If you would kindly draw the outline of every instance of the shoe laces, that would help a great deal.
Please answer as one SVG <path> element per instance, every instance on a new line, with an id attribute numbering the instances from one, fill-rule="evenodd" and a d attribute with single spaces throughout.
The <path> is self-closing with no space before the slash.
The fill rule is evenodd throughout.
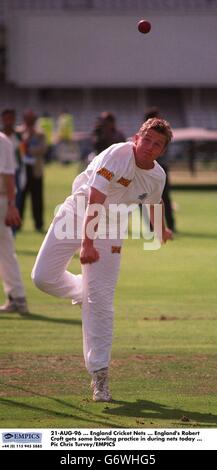
<path id="1" fill-rule="evenodd" d="M 102 370 L 100 371 L 94 372 L 93 377 L 93 386 L 96 386 L 98 390 L 102 392 L 104 391 L 108 391 L 108 374 L 107 370 Z"/>

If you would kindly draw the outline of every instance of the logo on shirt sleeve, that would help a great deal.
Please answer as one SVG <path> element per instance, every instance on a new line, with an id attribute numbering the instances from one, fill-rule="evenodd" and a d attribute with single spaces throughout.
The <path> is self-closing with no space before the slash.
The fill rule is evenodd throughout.
<path id="1" fill-rule="evenodd" d="M 111 181 L 114 176 L 114 173 L 113 173 L 106 168 L 104 167 L 100 168 L 97 172 L 98 175 L 100 175 L 109 181 Z"/>
<path id="2" fill-rule="evenodd" d="M 115 253 L 119 254 L 121 251 L 121 246 L 112 246 L 111 248 L 111 252 L 114 254 Z"/>
<path id="3" fill-rule="evenodd" d="M 121 177 L 118 181 L 117 179 L 117 183 L 119 183 L 124 186 L 126 187 L 130 185 L 128 184 L 130 184 L 132 180 L 124 179 L 126 178 Z"/>

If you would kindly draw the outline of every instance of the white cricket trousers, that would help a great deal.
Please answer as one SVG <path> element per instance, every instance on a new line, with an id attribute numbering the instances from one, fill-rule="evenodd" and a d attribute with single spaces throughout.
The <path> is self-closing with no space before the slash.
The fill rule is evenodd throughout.
<path id="1" fill-rule="evenodd" d="M 110 359 L 112 343 L 113 318 L 114 314 L 113 305 L 114 292 L 119 272 L 121 240 L 104 240 L 96 239 L 93 244 L 99 252 L 100 258 L 97 262 L 90 264 L 82 265 L 82 275 L 75 275 L 66 270 L 75 252 L 80 249 L 81 239 L 71 239 L 66 237 L 62 239 L 57 239 L 55 227 L 62 217 L 58 213 L 51 225 L 38 254 L 32 273 L 32 278 L 37 287 L 43 291 L 51 295 L 72 299 L 72 303 L 82 303 L 82 316 L 83 350 L 85 363 L 87 370 L 91 373 L 100 369 L 108 367 Z"/>
<path id="2" fill-rule="evenodd" d="M 3 286 L 5 294 L 14 298 L 21 298 L 25 297 L 24 287 L 23 284 L 19 267 L 15 251 L 14 241 L 11 228 L 5 225 L 5 219 L 7 208 L 7 200 L 4 196 L 0 196 L 0 277 L 3 281 Z"/>

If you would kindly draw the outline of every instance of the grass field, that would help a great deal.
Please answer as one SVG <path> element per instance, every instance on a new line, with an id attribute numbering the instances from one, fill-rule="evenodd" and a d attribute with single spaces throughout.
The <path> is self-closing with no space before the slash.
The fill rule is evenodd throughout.
<path id="1" fill-rule="evenodd" d="M 30 279 L 30 273 L 43 236 L 33 231 L 31 218 L 28 209 L 23 230 L 17 237 L 16 243 L 19 260 L 25 282 L 31 314 L 24 316 L 17 314 L 0 314 L 1 333 L 0 356 L 0 428 L 101 427 L 217 427 L 216 401 L 217 381 L 216 367 L 217 311 L 216 266 L 217 200 L 215 192 L 176 192 L 172 193 L 178 209 L 176 214 L 178 230 L 175 240 L 157 251 L 142 251 L 143 240 L 126 240 L 123 252 L 121 272 L 115 296 L 115 322 L 113 348 L 110 376 L 114 402 L 110 404 L 92 403 L 88 375 L 84 367 L 82 354 L 81 311 L 79 307 L 72 307 L 69 301 L 56 299 L 46 295 L 35 288 Z M 46 227 L 51 222 L 54 207 L 70 193 L 71 185 L 76 170 L 76 166 L 58 166 L 54 164 L 46 168 Z M 73 270 L 79 273 L 79 261 L 77 257 L 73 262 Z M 5 299 L 1 288 L 0 301 Z"/>

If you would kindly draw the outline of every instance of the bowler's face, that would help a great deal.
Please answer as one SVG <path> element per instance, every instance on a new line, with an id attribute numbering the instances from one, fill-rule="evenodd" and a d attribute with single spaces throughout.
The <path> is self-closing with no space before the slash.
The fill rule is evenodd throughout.
<path id="1" fill-rule="evenodd" d="M 138 167 L 143 168 L 153 167 L 153 161 L 157 159 L 161 155 L 165 149 L 167 141 L 166 142 L 166 137 L 162 134 L 152 129 L 148 129 L 146 134 L 142 136 L 136 135 L 135 142 L 135 147 L 134 151 L 136 163 Z"/>

